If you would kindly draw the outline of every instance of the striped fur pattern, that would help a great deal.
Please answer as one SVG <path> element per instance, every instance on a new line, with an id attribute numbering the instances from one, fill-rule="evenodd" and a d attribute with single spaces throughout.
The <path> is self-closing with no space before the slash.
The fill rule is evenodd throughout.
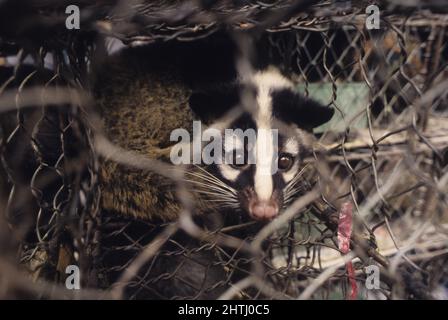
<path id="1" fill-rule="evenodd" d="M 252 145 L 246 140 L 229 143 L 223 133 L 223 158 L 233 154 L 233 163 L 210 164 L 206 169 L 200 168 L 189 174 L 195 178 L 191 180 L 205 197 L 222 207 L 242 211 L 254 220 L 272 220 L 299 194 L 301 187 L 301 177 L 304 167 L 301 160 L 310 152 L 311 132 L 313 128 L 328 121 L 333 116 L 333 110 L 304 97 L 297 93 L 292 82 L 275 69 L 269 69 L 255 73 L 250 79 L 209 91 L 194 93 L 190 99 L 190 106 L 195 114 L 213 127 L 231 129 L 256 130 L 256 143 Z M 238 106 L 242 112 L 229 120 L 229 110 L 234 110 Z M 252 164 L 247 161 L 250 153 L 255 153 L 256 163 Z M 275 142 L 269 130 L 278 130 L 278 137 Z M 244 157 L 242 164 L 237 164 L 236 160 L 241 153 Z M 266 166 L 277 169 L 265 171 Z"/>

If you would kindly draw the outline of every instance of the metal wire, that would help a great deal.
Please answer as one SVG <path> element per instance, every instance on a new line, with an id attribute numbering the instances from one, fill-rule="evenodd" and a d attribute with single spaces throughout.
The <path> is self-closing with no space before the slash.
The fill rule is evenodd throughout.
<path id="1" fill-rule="evenodd" d="M 360 299 L 416 299 L 447 298 L 448 271 L 444 267 L 448 258 L 448 103 L 446 89 L 448 82 L 447 16 L 442 9 L 425 1 L 428 10 L 406 7 L 406 14 L 397 13 L 403 4 L 381 8 L 381 30 L 368 30 L 364 27 L 366 0 L 346 9 L 331 1 L 106 1 L 93 4 L 77 1 L 83 12 L 82 31 L 70 33 L 63 27 L 64 5 L 29 1 L 29 8 L 20 11 L 9 1 L 2 2 L 2 15 L 18 18 L 0 24 L 1 191 L 2 217 L 0 224 L 0 298 L 44 297 L 57 298 L 126 298 L 199 299 L 209 297 L 249 299 L 290 299 L 303 298 L 344 299 L 351 288 L 345 262 L 352 260 Z M 98 40 L 106 36 L 119 39 L 128 46 L 174 41 L 199 41 L 223 30 L 231 34 L 260 37 L 272 61 L 279 61 L 283 70 L 290 72 L 305 95 L 322 94 L 340 119 L 337 125 L 322 129 L 314 155 L 305 161 L 311 165 L 303 178 L 307 183 L 281 223 L 276 221 L 242 239 L 232 236 L 235 230 L 251 230 L 251 225 L 230 226 L 208 233 L 193 222 L 191 202 L 181 176 L 167 173 L 165 164 L 123 150 L 106 139 L 96 125 L 98 119 L 93 111 L 91 74 L 92 66 L 105 53 Z M 99 175 L 105 157 L 129 167 L 166 174 L 177 187 L 182 206 L 179 220 L 161 223 L 110 214 L 101 208 L 101 191 Z M 350 256 L 341 251 L 338 244 L 339 210 L 344 203 L 352 203 L 354 219 Z M 65 266 L 73 264 L 80 267 L 82 290 L 69 291 L 65 287 Z M 373 265 L 380 267 L 380 289 L 366 290 L 367 267 Z M 202 283 L 192 280 L 189 274 L 204 275 Z M 22 28 L 17 27 L 26 20 L 30 22 Z"/>

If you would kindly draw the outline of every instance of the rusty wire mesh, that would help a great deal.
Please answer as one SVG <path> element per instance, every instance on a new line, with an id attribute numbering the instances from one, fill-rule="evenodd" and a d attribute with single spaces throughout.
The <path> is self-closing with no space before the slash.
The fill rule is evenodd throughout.
<path id="1" fill-rule="evenodd" d="M 448 187 L 448 79 L 447 16 L 435 1 L 434 6 L 408 7 L 399 14 L 397 10 L 406 4 L 396 1 L 382 7 L 381 30 L 366 30 L 364 10 L 369 1 L 361 1 L 344 8 L 330 1 L 285 1 L 135 1 L 131 2 L 101 1 L 93 5 L 79 0 L 83 15 L 81 31 L 70 32 L 63 28 L 65 3 L 28 1 L 28 7 L 18 9 L 12 0 L 0 3 L 1 21 L 0 25 L 1 187 L 2 216 L 0 238 L 0 297 L 101 298 L 149 298 L 180 299 L 214 297 L 251 299 L 264 298 L 345 298 L 350 288 L 337 238 L 339 211 L 344 204 L 353 204 L 354 223 L 351 247 L 359 298 L 447 298 L 448 206 L 446 195 Z M 181 175 L 166 173 L 166 164 L 121 149 L 107 140 L 98 126 L 91 80 L 91 65 L 107 53 L 100 44 L 104 37 L 118 38 L 129 46 L 172 41 L 196 41 L 213 37 L 221 30 L 240 36 L 236 44 L 244 47 L 250 38 L 257 38 L 268 59 L 290 73 L 305 95 L 325 95 L 325 103 L 334 108 L 340 121 L 322 129 L 314 156 L 306 160 L 310 169 L 304 177 L 304 186 L 297 199 L 278 220 L 254 232 L 251 225 L 230 226 L 208 233 L 190 222 L 194 210 Z M 177 221 L 165 223 L 112 215 L 101 207 L 101 187 L 98 174 L 105 157 L 140 170 L 149 170 L 167 175 L 177 186 L 183 211 Z M 66 265 L 80 266 L 82 290 L 69 291 L 64 287 Z M 380 266 L 381 286 L 376 290 L 365 290 L 366 266 Z M 202 282 L 192 281 L 190 274 L 204 275 Z"/>

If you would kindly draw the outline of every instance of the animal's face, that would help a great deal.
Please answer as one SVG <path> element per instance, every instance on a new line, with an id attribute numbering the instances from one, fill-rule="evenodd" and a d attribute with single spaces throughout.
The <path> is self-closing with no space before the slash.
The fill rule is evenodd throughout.
<path id="1" fill-rule="evenodd" d="M 222 127 L 222 163 L 210 165 L 207 170 L 214 178 L 208 177 L 209 191 L 209 198 L 220 205 L 242 210 L 255 220 L 269 220 L 275 218 L 294 198 L 300 188 L 300 172 L 303 167 L 302 160 L 308 150 L 310 135 L 307 131 L 329 120 L 333 114 L 333 110 L 322 106 L 315 102 L 301 96 L 295 91 L 292 83 L 277 72 L 272 70 L 257 73 L 246 83 L 247 89 L 242 91 L 242 85 L 228 86 L 221 90 L 193 94 L 190 100 L 190 106 L 199 117 L 213 126 Z M 245 104 L 236 115 L 229 112 L 234 106 Z M 231 135 L 228 129 L 232 129 L 234 134 L 239 128 L 248 135 L 235 134 Z"/>

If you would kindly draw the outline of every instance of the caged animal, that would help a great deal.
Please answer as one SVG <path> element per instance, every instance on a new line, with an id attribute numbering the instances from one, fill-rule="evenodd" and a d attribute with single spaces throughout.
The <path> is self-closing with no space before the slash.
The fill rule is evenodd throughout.
<path id="1" fill-rule="evenodd" d="M 239 238 L 251 237 L 265 222 L 277 217 L 300 193 L 304 187 L 302 176 L 304 171 L 303 159 L 310 153 L 313 140 L 312 129 L 330 120 L 334 111 L 295 92 L 294 84 L 273 67 L 257 70 L 251 77 L 228 76 L 228 69 L 234 68 L 234 63 L 219 45 L 212 45 L 217 51 L 216 55 L 196 56 L 202 67 L 201 72 L 191 67 L 191 62 L 179 61 L 178 56 L 189 58 L 189 49 L 184 43 L 183 55 L 169 56 L 174 52 L 180 52 L 168 46 L 168 50 L 142 49 L 125 50 L 106 61 L 104 69 L 98 71 L 96 91 L 99 110 L 107 136 L 116 144 L 146 156 L 170 162 L 169 155 L 176 141 L 169 141 L 172 130 L 179 128 L 192 130 L 192 120 L 200 120 L 204 125 L 219 129 L 222 136 L 222 163 L 206 165 L 187 165 L 185 180 L 190 186 L 195 202 L 194 222 L 211 231 L 248 222 L 252 223 L 251 227 L 241 229 L 230 234 Z M 128 298 L 216 298 L 225 291 L 230 283 L 236 281 L 249 272 L 251 264 L 235 258 L 244 256 L 223 248 L 224 254 L 235 259 L 237 266 L 232 269 L 216 262 L 222 260 L 222 253 L 214 246 L 195 251 L 202 243 L 180 231 L 161 249 L 159 254 L 141 270 L 139 277 L 145 279 L 145 287 L 130 284 L 127 289 Z M 157 227 L 177 219 L 181 208 L 175 194 L 175 183 L 154 172 L 142 172 L 103 158 L 101 172 L 102 210 L 115 219 L 127 219 L 150 222 Z M 252 143 L 245 139 L 228 141 L 224 129 L 252 129 L 257 133 L 259 129 L 278 129 L 278 142 L 276 148 L 262 148 L 273 143 L 269 135 L 257 135 Z M 105 270 L 124 264 L 135 255 L 126 256 L 111 249 L 104 259 Z M 149 242 L 157 231 L 148 236 L 148 229 L 138 227 L 134 239 Z M 103 247 L 117 247 L 127 245 L 129 240 L 104 238 Z M 275 173 L 266 175 L 259 167 L 260 159 L 270 167 L 276 167 Z M 249 163 L 249 155 L 257 150 L 265 150 L 257 153 L 257 162 Z M 118 275 L 110 272 L 104 276 L 112 283 Z M 202 73 L 204 70 L 214 76 L 212 80 Z M 231 164 L 224 160 L 230 155 L 234 156 Z M 218 74 L 227 74 L 216 80 Z M 164 64 L 160 61 L 171 61 Z M 189 249 L 183 251 L 179 247 Z"/>
<path id="2" fill-rule="evenodd" d="M 300 173 L 303 168 L 302 160 L 309 155 L 312 140 L 310 133 L 313 128 L 326 122 L 333 116 L 333 110 L 303 97 L 294 90 L 294 85 L 274 67 L 257 72 L 247 80 L 241 81 L 206 92 L 193 93 L 188 101 L 193 113 L 206 123 L 213 121 L 213 125 L 219 128 L 248 130 L 252 128 L 257 135 L 253 145 L 245 140 L 237 140 L 232 144 L 234 137 L 223 135 L 223 157 L 227 159 L 229 155 L 233 155 L 233 163 L 212 164 L 207 167 L 207 171 L 213 175 L 213 186 L 228 198 L 223 207 L 228 207 L 247 215 L 249 219 L 262 220 L 272 220 L 294 199 L 300 186 Z M 250 106 L 233 119 L 225 115 L 228 110 L 242 104 L 241 97 L 245 91 L 250 97 Z M 268 134 L 261 134 L 261 130 L 278 130 L 278 141 L 274 142 L 273 137 Z M 250 155 L 256 153 L 255 163 L 248 162 Z M 263 171 L 264 165 L 271 169 L 269 174 Z M 273 148 L 263 148 L 274 144 Z"/>

